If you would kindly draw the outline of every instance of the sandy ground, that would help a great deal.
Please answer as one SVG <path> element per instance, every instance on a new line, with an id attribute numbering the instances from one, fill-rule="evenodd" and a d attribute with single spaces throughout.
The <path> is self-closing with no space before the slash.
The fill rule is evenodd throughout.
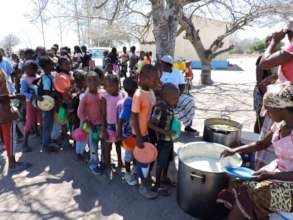
<path id="1" fill-rule="evenodd" d="M 168 220 L 188 220 L 193 218 L 183 212 L 176 203 L 176 190 L 174 189 L 171 197 L 160 197 L 154 201 L 147 201 L 139 195 L 136 187 L 129 187 L 118 175 L 110 182 L 103 177 L 94 177 L 85 165 L 74 160 L 74 153 L 71 149 L 67 149 L 57 154 L 40 153 L 40 141 L 32 137 L 33 152 L 25 155 L 17 154 L 23 160 L 32 162 L 33 166 L 30 170 L 15 174 L 5 172 L 3 158 L 1 158 L 0 185 L 0 220 L 4 220 L 67 219 L 94 219 L 117 220 L 123 219 L 130 220 Z M 254 85 L 254 67 L 255 59 L 234 59 L 229 61 L 239 65 L 244 71 L 213 71 L 212 77 L 215 82 L 213 86 L 205 87 L 198 85 L 199 71 L 195 71 L 195 78 L 192 93 L 195 97 L 197 108 L 194 126 L 201 132 L 203 128 L 203 122 L 206 118 L 222 116 L 227 116 L 243 124 L 244 130 L 251 130 L 255 117 L 252 108 L 252 93 Z M 177 149 L 185 143 L 196 140 L 196 138 L 184 134 L 176 145 Z M 176 171 L 174 167 L 171 174 L 176 180 Z"/>

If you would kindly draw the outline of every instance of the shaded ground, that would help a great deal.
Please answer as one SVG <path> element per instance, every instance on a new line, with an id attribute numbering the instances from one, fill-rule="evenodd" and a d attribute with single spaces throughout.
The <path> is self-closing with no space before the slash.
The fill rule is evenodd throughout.
<path id="1" fill-rule="evenodd" d="M 137 192 L 136 187 L 130 187 L 117 175 L 111 183 L 102 177 L 94 177 L 85 165 L 74 160 L 74 154 L 72 150 L 66 148 L 63 152 L 56 154 L 47 154 L 39 152 L 40 142 L 36 138 L 32 138 L 33 152 L 22 156 L 22 160 L 30 161 L 34 164 L 31 170 L 12 175 L 6 173 L 2 157 L 0 177 L 0 220 L 45 219 L 96 219 L 117 220 L 121 219 L 132 220 L 187 220 L 192 219 L 177 206 L 175 188 L 171 197 L 161 197 L 154 201 L 144 200 Z M 192 94 L 196 97 L 197 111 L 194 124 L 198 130 L 202 132 L 204 119 L 211 117 L 228 116 L 244 125 L 244 130 L 251 130 L 254 119 L 254 113 L 252 109 L 252 92 L 254 84 L 254 59 L 230 60 L 240 66 L 244 71 L 213 71 L 214 86 L 204 87 L 196 85 L 200 72 L 195 72 L 196 76 Z M 197 140 L 193 137 L 184 135 L 176 145 L 176 149 L 188 142 Z M 176 180 L 176 171 L 173 164 L 172 175 Z M 16 154 L 20 157 L 21 153 Z"/>

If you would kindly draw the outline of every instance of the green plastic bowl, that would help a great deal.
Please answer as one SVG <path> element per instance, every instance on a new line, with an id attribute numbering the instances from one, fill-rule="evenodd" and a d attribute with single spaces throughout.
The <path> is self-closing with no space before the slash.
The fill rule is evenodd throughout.
<path id="1" fill-rule="evenodd" d="M 180 137 L 181 133 L 181 123 L 178 119 L 174 118 L 172 122 L 171 129 L 173 131 L 176 133 L 172 138 L 174 140 L 178 139 Z"/>
<path id="2" fill-rule="evenodd" d="M 61 106 L 60 108 L 59 106 L 58 116 L 58 120 L 59 122 L 63 122 L 66 118 L 66 109 L 65 108 Z"/>

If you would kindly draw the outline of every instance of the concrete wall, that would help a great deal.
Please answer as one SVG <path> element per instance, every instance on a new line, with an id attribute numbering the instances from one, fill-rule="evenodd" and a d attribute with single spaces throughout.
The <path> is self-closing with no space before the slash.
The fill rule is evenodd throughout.
<path id="1" fill-rule="evenodd" d="M 201 17 L 194 16 L 193 21 L 196 28 L 200 30 L 199 34 L 205 47 L 208 48 L 211 43 L 216 39 L 216 37 L 224 33 L 226 29 L 227 22 L 220 21 Z M 188 59 L 195 60 L 199 60 L 196 52 L 193 47 L 188 40 L 184 40 L 185 31 L 178 36 L 176 40 L 175 59 L 183 58 Z M 154 56 L 156 51 L 155 45 L 140 45 L 140 49 L 144 51 L 152 51 Z M 145 41 L 154 41 L 154 37 L 151 29 L 146 37 Z M 217 57 L 216 60 L 227 59 L 227 52 Z M 227 37 L 224 42 L 224 48 L 228 47 L 231 39 Z"/>

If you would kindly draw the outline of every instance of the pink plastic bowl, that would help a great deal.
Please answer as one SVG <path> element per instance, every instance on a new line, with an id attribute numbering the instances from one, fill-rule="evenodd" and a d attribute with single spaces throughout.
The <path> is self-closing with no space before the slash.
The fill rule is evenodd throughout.
<path id="1" fill-rule="evenodd" d="M 72 138 L 76 141 L 86 141 L 88 138 L 88 134 L 81 129 L 82 128 L 79 128 L 75 129 L 72 133 Z"/>

